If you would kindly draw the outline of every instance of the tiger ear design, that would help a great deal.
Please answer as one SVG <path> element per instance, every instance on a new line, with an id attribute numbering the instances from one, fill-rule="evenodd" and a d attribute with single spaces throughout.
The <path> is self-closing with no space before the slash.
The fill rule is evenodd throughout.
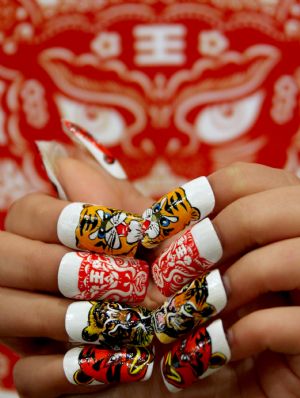
<path id="1" fill-rule="evenodd" d="M 73 378 L 76 384 L 90 384 L 93 380 L 93 378 L 92 377 L 87 375 L 80 369 L 74 373 L 74 374 Z"/>
<path id="2" fill-rule="evenodd" d="M 196 208 L 192 208 L 191 219 L 191 221 L 199 221 L 201 217 L 201 215 L 200 211 Z"/>
<path id="3" fill-rule="evenodd" d="M 217 353 L 212 354 L 210 359 L 209 366 L 209 367 L 213 369 L 217 369 L 217 368 L 221 367 L 226 364 L 227 360 L 225 355 L 220 352 L 215 352 Z"/>
<path id="4" fill-rule="evenodd" d="M 216 308 L 212 305 L 208 303 L 204 303 L 204 304 L 201 310 L 201 315 L 203 318 L 207 318 L 211 317 L 215 314 L 217 313 Z"/>

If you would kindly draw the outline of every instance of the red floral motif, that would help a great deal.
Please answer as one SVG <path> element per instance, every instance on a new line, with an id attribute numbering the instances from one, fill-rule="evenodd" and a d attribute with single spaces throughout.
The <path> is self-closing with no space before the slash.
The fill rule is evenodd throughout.
<path id="1" fill-rule="evenodd" d="M 108 256 L 96 254 L 82 253 L 77 253 L 78 256 L 82 257 L 79 273 L 78 287 L 81 293 L 74 298 L 85 300 L 95 300 L 100 298 L 104 300 L 117 301 L 131 303 L 137 303 L 142 302 L 146 294 L 148 283 L 148 264 L 143 261 L 131 258 L 125 258 Z"/>
<path id="2" fill-rule="evenodd" d="M 207 272 L 208 268 L 212 267 L 212 263 L 204 258 L 202 258 L 196 246 L 192 235 L 190 231 L 187 231 L 184 235 L 173 243 L 152 265 L 152 273 L 154 281 L 163 294 L 167 297 L 175 293 L 194 278 L 198 277 Z"/>

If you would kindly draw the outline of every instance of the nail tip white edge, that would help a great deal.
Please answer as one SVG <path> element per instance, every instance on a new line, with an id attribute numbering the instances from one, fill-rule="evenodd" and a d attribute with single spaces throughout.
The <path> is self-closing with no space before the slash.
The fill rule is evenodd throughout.
<path id="1" fill-rule="evenodd" d="M 75 231 L 80 219 L 80 214 L 83 207 L 83 203 L 75 202 L 66 206 L 61 212 L 58 219 L 57 226 L 57 235 L 60 242 L 66 246 L 77 250 Z"/>
<path id="2" fill-rule="evenodd" d="M 203 219 L 209 215 L 213 210 L 215 206 L 215 196 L 207 177 L 202 176 L 185 183 L 182 187 L 185 191 L 188 199 L 192 205 L 192 206 L 196 207 L 200 210 L 201 214 L 201 219 Z"/>
<path id="3" fill-rule="evenodd" d="M 167 382 L 167 381 L 164 375 L 163 370 L 163 363 L 164 357 L 162 357 L 160 365 L 161 373 L 165 386 L 169 392 L 174 394 L 179 392 L 183 390 L 181 389 L 180 389 Z"/>
<path id="4" fill-rule="evenodd" d="M 57 158 L 62 157 L 67 157 L 68 153 L 63 145 L 55 141 L 44 141 L 35 141 L 41 156 L 42 161 L 49 180 L 53 183 L 57 190 L 58 196 L 61 199 L 66 200 L 67 196 L 63 188 L 58 179 L 54 170 L 54 164 Z"/>
<path id="5" fill-rule="evenodd" d="M 227 303 L 227 296 L 221 275 L 218 269 L 216 269 L 206 275 L 206 279 L 208 286 L 208 293 L 207 302 L 213 305 L 216 309 L 217 313 L 221 312 L 223 310 Z"/>
<path id="6" fill-rule="evenodd" d="M 206 218 L 201 221 L 192 227 L 190 231 L 191 231 L 195 243 L 198 249 L 200 256 L 205 258 L 213 263 L 215 263 L 220 260 L 223 254 L 223 249 L 220 240 L 212 223 L 209 218 Z"/>
<path id="7" fill-rule="evenodd" d="M 70 341 L 89 344 L 90 343 L 82 339 L 82 330 L 88 326 L 88 314 L 92 306 L 92 304 L 88 301 L 81 301 L 79 302 L 74 302 L 69 305 L 66 312 L 65 319 L 65 329 L 70 339 Z"/>
<path id="8" fill-rule="evenodd" d="M 147 369 L 144 379 L 141 381 L 145 382 L 148 381 L 151 377 L 153 372 L 154 360 L 148 365 Z"/>
<path id="9" fill-rule="evenodd" d="M 63 359 L 63 369 L 66 377 L 68 381 L 72 384 L 76 384 L 73 377 L 76 371 L 80 369 L 79 365 L 78 360 L 79 355 L 82 349 L 82 347 L 75 347 L 66 352 L 66 353 Z"/>
<path id="10" fill-rule="evenodd" d="M 76 252 L 69 252 L 64 255 L 61 260 L 58 271 L 58 288 L 62 295 L 69 298 L 73 298 L 80 293 L 78 286 L 79 271 L 80 267 L 81 261 L 80 257 L 78 256 Z"/>

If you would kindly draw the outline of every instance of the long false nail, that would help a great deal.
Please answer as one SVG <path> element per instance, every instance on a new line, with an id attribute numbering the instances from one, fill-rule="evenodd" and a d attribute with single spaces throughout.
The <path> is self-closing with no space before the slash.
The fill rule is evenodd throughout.
<path id="1" fill-rule="evenodd" d="M 73 142 L 76 145 L 82 147 L 87 150 L 102 167 L 110 174 L 114 177 L 118 179 L 126 179 L 127 175 L 121 165 L 113 156 L 108 149 L 95 140 L 91 134 L 84 129 L 78 125 L 67 120 L 61 120 L 63 130 Z"/>
<path id="2" fill-rule="evenodd" d="M 154 281 L 162 293 L 168 297 L 175 293 L 192 280 L 206 273 L 222 256 L 223 252 L 221 244 L 216 232 L 211 221 L 207 218 L 194 226 L 173 243 L 170 246 L 152 265 L 152 273 Z"/>
<path id="3" fill-rule="evenodd" d="M 59 267 L 58 276 L 58 286 L 61 293 L 66 297 L 82 300 L 102 300 L 132 303 L 138 303 L 144 300 L 147 290 L 149 278 L 149 265 L 144 261 L 132 258 L 110 256 L 103 254 L 98 254 L 86 252 L 68 252 L 62 259 Z"/>
<path id="4" fill-rule="evenodd" d="M 175 343 L 170 351 L 165 354 L 161 362 L 161 369 L 165 385 L 170 392 L 176 392 L 188 387 L 197 381 L 210 375 L 218 370 L 230 360 L 231 353 L 223 327 L 221 320 L 217 320 L 207 327 L 201 327 L 194 329 L 188 337 Z"/>
<path id="5" fill-rule="evenodd" d="M 111 255 L 126 255 L 129 257 L 134 256 L 143 235 L 143 225 L 144 221 L 140 216 L 122 211 L 95 205 L 79 203 L 72 203 L 63 209 L 58 220 L 57 229 L 58 237 L 61 243 L 70 248 L 88 250 L 93 252 L 104 253 Z"/>
<path id="6" fill-rule="evenodd" d="M 68 155 L 67 151 L 63 145 L 55 141 L 35 141 L 36 145 L 38 149 L 44 166 L 48 177 L 51 182 L 57 190 L 58 197 L 62 199 L 67 199 L 67 196 L 65 192 L 56 175 L 55 167 L 56 163 L 59 158 L 66 158 Z"/>
<path id="7" fill-rule="evenodd" d="M 72 341 L 77 342 L 81 342 L 98 343 L 113 347 L 127 344 L 141 346 L 146 346 L 150 344 L 154 335 L 151 319 L 151 312 L 145 308 L 140 306 L 134 306 L 113 302 L 102 301 L 94 302 L 83 301 L 72 303 L 68 308 L 66 314 L 65 325 L 67 333 Z"/>
<path id="8" fill-rule="evenodd" d="M 145 235 L 142 241 L 142 245 L 147 248 L 151 248 L 157 246 L 160 242 L 185 229 L 185 227 L 191 223 L 196 222 L 204 218 L 213 210 L 215 203 L 214 193 L 206 177 L 199 177 L 170 192 L 162 197 L 143 213 L 143 217 L 147 223 L 147 228 L 145 231 Z"/>
<path id="9" fill-rule="evenodd" d="M 167 344 L 172 342 L 185 335 L 195 327 L 206 322 L 210 318 L 216 315 L 225 307 L 227 300 L 225 289 L 220 274 L 218 270 L 214 270 L 206 275 L 194 280 L 168 299 L 161 307 L 154 311 L 152 317 L 154 330 L 157 337 L 162 343 Z"/>
<path id="10" fill-rule="evenodd" d="M 63 362 L 63 366 L 66 377 L 70 383 L 82 385 L 94 385 L 116 383 L 125 383 L 139 381 L 146 381 L 151 377 L 153 369 L 154 358 L 154 354 L 151 348 L 139 347 L 131 346 L 115 349 L 89 345 L 90 346 L 77 347 L 70 350 L 66 353 Z"/>

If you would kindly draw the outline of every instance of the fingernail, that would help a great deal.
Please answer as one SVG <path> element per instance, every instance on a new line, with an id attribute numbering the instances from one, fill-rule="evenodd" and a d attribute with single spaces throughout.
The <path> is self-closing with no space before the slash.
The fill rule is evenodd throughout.
<path id="1" fill-rule="evenodd" d="M 189 182 L 165 195 L 144 212 L 143 216 L 148 223 L 148 227 L 145 231 L 145 235 L 142 241 L 143 246 L 150 248 L 154 247 L 164 240 L 183 230 L 188 225 L 193 222 L 197 222 L 205 217 L 213 210 L 215 203 L 214 193 L 206 177 L 200 177 Z"/>
<path id="2" fill-rule="evenodd" d="M 152 273 L 154 281 L 163 294 L 168 297 L 176 292 L 193 279 L 202 275 L 208 271 L 222 256 L 223 252 L 221 244 L 213 225 L 208 217 L 194 226 L 173 243 L 170 246 L 152 265 Z"/>
<path id="3" fill-rule="evenodd" d="M 150 344 L 153 338 L 154 333 L 151 321 L 151 312 L 145 308 L 140 306 L 132 306 L 115 302 L 102 301 L 94 302 L 82 301 L 84 302 L 74 302 L 68 308 L 66 314 L 65 325 L 67 333 L 72 341 L 77 342 L 102 343 L 112 347 L 130 344 L 140 346 L 146 346 Z"/>
<path id="4" fill-rule="evenodd" d="M 84 129 L 78 125 L 67 120 L 61 120 L 63 130 L 73 142 L 75 145 L 80 146 L 86 149 L 94 158 L 109 174 L 118 179 L 127 179 L 127 175 L 121 165 L 114 157 L 109 150 L 93 138 L 93 136 Z"/>
<path id="5" fill-rule="evenodd" d="M 123 347 L 117 350 L 111 348 L 107 348 L 91 345 L 87 346 L 77 347 L 70 350 L 64 355 L 63 366 L 66 377 L 71 384 L 90 385 L 94 385 L 116 383 L 125 383 L 137 381 L 146 381 L 151 377 L 153 369 L 154 358 L 154 354 L 151 348 L 128 346 L 130 347 Z"/>
<path id="6" fill-rule="evenodd" d="M 34 141 L 38 149 L 45 169 L 48 177 L 56 189 L 59 198 L 63 199 L 67 199 L 67 196 L 62 186 L 56 176 L 56 165 L 57 159 L 61 158 L 65 158 L 69 155 L 63 145 L 55 141 Z"/>
<path id="7" fill-rule="evenodd" d="M 60 291 L 65 297 L 82 300 L 103 300 L 124 302 L 131 303 L 138 303 L 143 301 L 146 295 L 149 278 L 149 265 L 144 261 L 132 258 L 110 256 L 103 254 L 98 254 L 86 252 L 68 252 L 62 259 L 59 267 L 58 276 L 58 286 Z"/>
<path id="8" fill-rule="evenodd" d="M 176 392 L 188 387 L 197 381 L 206 377 L 217 371 L 229 361 L 231 355 L 230 350 L 223 327 L 222 320 L 216 320 L 207 327 L 201 327 L 194 329 L 188 337 L 175 343 L 170 351 L 165 354 L 161 362 L 161 369 L 165 385 L 170 392 Z"/>
<path id="9" fill-rule="evenodd" d="M 121 255 L 134 256 L 143 233 L 142 231 L 144 220 L 138 216 L 133 214 L 105 207 L 80 203 L 72 203 L 63 209 L 58 220 L 57 229 L 58 238 L 62 244 L 74 249 L 79 249 L 88 250 L 93 252 L 104 253 L 112 255 Z"/>
<path id="10" fill-rule="evenodd" d="M 153 325 L 156 336 L 162 343 L 167 344 L 172 342 L 185 335 L 198 325 L 205 323 L 208 319 L 217 314 L 225 307 L 227 301 L 226 294 L 220 273 L 217 269 L 207 274 L 194 280 L 188 284 L 177 293 L 170 298 L 158 309 L 153 312 Z"/>

